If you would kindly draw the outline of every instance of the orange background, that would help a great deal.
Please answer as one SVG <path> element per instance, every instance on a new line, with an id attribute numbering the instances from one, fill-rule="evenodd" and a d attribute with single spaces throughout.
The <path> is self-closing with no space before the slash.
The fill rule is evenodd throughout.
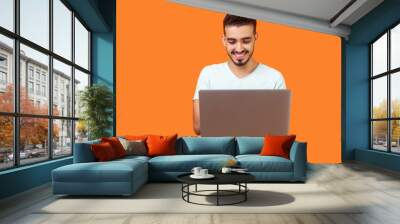
<path id="1" fill-rule="evenodd" d="M 169 135 L 176 132 L 181 136 L 194 134 L 192 126 L 192 100 L 199 73 L 205 65 L 225 62 L 228 58 L 221 42 L 223 14 L 173 3 L 162 0 L 142 1 L 120 0 L 117 2 L 116 51 L 117 135 L 132 134 L 154 134 Z M 297 140 L 308 142 L 308 161 L 314 163 L 339 163 L 341 159 L 341 42 L 339 37 L 304 30 L 281 25 L 258 21 L 257 30 L 259 34 L 254 53 L 255 59 L 279 70 L 284 75 L 287 87 L 292 90 L 291 133 L 297 134 Z"/>

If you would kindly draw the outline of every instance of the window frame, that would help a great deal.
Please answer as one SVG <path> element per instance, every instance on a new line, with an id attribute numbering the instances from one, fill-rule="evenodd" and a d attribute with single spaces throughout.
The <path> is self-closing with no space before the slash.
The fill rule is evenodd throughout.
<path id="1" fill-rule="evenodd" d="M 368 43 L 369 51 L 369 106 L 369 148 L 370 150 L 382 152 L 399 155 L 400 152 L 392 152 L 392 135 L 391 137 L 392 130 L 391 123 L 396 120 L 400 121 L 400 117 L 392 117 L 392 105 L 391 93 L 392 89 L 391 82 L 392 76 L 399 72 L 400 72 L 400 67 L 395 68 L 391 70 L 391 60 L 392 62 L 391 53 L 391 30 L 397 26 L 400 26 L 400 21 L 397 21 L 388 28 L 374 39 Z M 382 77 L 386 77 L 387 97 L 387 103 L 386 108 L 387 112 L 386 114 L 386 118 L 373 118 L 373 82 L 374 80 Z M 377 74 L 374 77 L 373 70 L 373 44 L 386 34 L 387 36 L 387 53 L 386 51 L 387 59 L 387 68 L 385 72 Z M 373 125 L 372 125 L 374 121 L 386 121 L 387 130 L 386 131 L 387 138 L 386 139 L 386 151 L 374 148 L 373 135 Z"/>
<path id="2" fill-rule="evenodd" d="M 27 166 L 52 160 L 56 160 L 68 157 L 73 156 L 74 152 L 75 134 L 75 126 L 80 117 L 75 117 L 75 109 L 73 106 L 71 116 L 59 116 L 53 115 L 53 74 L 53 58 L 67 65 L 71 66 L 72 99 L 72 106 L 75 102 L 75 69 L 87 74 L 89 78 L 88 86 L 92 86 L 92 69 L 91 52 L 92 42 L 91 44 L 92 31 L 80 16 L 72 8 L 65 0 L 58 0 L 67 8 L 71 11 L 71 16 L 70 20 L 71 24 L 71 59 L 67 59 L 53 51 L 53 20 L 53 0 L 48 0 L 49 4 L 49 47 L 48 49 L 27 39 L 20 35 L 20 0 L 13 0 L 14 19 L 14 32 L 0 26 L 0 35 L 7 37 L 12 39 L 14 44 L 13 53 L 12 73 L 14 80 L 13 112 L 4 112 L 0 111 L 0 116 L 8 117 L 9 115 L 13 120 L 13 153 L 14 157 L 13 166 L 10 167 L 0 168 L 0 172 L 25 166 Z M 44 92 L 48 97 L 48 111 L 46 115 L 21 113 L 20 108 L 20 43 L 48 56 L 49 60 L 48 67 L 48 83 L 45 88 L 48 93 Z M 20 157 L 20 119 L 25 117 L 30 118 L 43 118 L 47 119 L 48 125 L 47 147 L 48 153 L 47 158 L 36 162 L 21 164 Z M 53 143 L 53 122 L 57 120 L 62 120 L 71 121 L 72 128 L 71 139 L 71 153 L 67 155 L 57 156 L 53 155 L 54 150 Z M 89 60 L 88 70 L 75 63 L 75 18 L 81 23 L 88 32 L 88 53 Z M 36 82 L 36 68 L 33 71 L 33 80 L 30 79 L 30 74 L 27 72 L 26 77 L 26 81 L 33 81 L 35 87 Z M 38 82 L 41 83 L 41 71 Z M 30 67 L 27 63 L 27 71 Z"/>

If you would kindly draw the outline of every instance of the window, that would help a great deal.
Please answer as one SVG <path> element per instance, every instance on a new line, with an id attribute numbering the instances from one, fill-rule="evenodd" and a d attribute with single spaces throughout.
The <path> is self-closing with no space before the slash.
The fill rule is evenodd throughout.
<path id="1" fill-rule="evenodd" d="M 0 135 L 3 135 L 0 139 L 0 169 L 4 169 L 13 167 L 14 165 L 14 154 L 13 147 L 14 149 L 14 144 L 13 137 L 14 139 L 14 134 L 13 129 L 14 131 L 13 117 L 11 116 L 6 116 L 0 115 L 0 120 L 1 128 Z"/>
<path id="2" fill-rule="evenodd" d="M 36 84 L 36 95 L 40 95 L 40 84 Z"/>
<path id="3" fill-rule="evenodd" d="M 398 25 L 388 30 L 370 45 L 371 59 L 371 73 L 370 77 L 371 87 L 371 120 L 371 142 L 370 144 L 372 149 L 377 150 L 394 153 L 400 153 L 400 73 L 400 23 Z"/>
<path id="4" fill-rule="evenodd" d="M 32 81 L 29 81 L 28 83 L 28 87 L 29 91 L 28 89 L 29 94 L 33 94 L 34 92 L 34 85 Z"/>
<path id="5" fill-rule="evenodd" d="M 86 125 L 79 120 L 80 113 L 74 113 L 79 97 L 74 95 L 89 84 L 91 74 L 90 67 L 90 32 L 85 24 L 77 16 L 66 1 L 58 0 L 0 0 L 0 26 L 5 29 L 0 29 L 0 170 L 9 169 L 25 165 L 72 155 L 74 143 L 79 135 L 79 140 L 87 138 Z M 18 88 L 15 88 L 15 77 L 18 82 Z M 17 73 L 13 70 L 18 64 Z M 20 58 L 17 62 L 13 58 Z M 19 94 L 14 94 L 17 89 Z M 14 24 L 14 20 L 20 22 Z"/>
<path id="6" fill-rule="evenodd" d="M 13 40 L 0 33 L 0 92 L 0 112 L 7 112 L 9 113 L 14 111 L 14 87 L 13 78 L 14 74 L 13 70 L 13 66 L 7 64 L 11 64 L 13 56 L 14 46 Z M 4 3 L 0 1 L 0 8 L 2 5 Z M 0 22 L 2 19 L 2 15 L 0 15 Z M 4 10 L 2 8 L 0 11 Z M 1 149 L 1 143 L 0 146 Z M 0 162 L 1 165 L 1 159 Z M 1 140 L 1 135 L 0 138 Z"/>
<path id="7" fill-rule="evenodd" d="M 31 80 L 35 79 L 34 78 L 34 76 L 33 67 L 31 66 L 29 66 L 29 71 L 28 72 L 30 81 Z"/>
<path id="8" fill-rule="evenodd" d="M 0 84 L 5 85 L 7 84 L 7 75 L 4 71 L 0 71 Z"/>
<path id="9" fill-rule="evenodd" d="M 76 64 L 77 64 L 86 69 L 89 69 L 89 33 L 87 30 L 77 18 L 75 18 L 75 60 Z"/>
<path id="10" fill-rule="evenodd" d="M 0 3 L 0 10 L 1 8 L 0 15 L 0 26 L 11 31 L 14 31 L 14 19 L 13 21 L 14 15 L 14 0 L 1 0 Z"/>
<path id="11" fill-rule="evenodd" d="M 36 69 L 36 80 L 39 81 L 40 81 L 40 70 Z"/>
<path id="12" fill-rule="evenodd" d="M 54 27 L 53 31 L 54 39 L 54 52 L 71 61 L 72 35 L 72 25 L 71 21 L 72 17 L 72 12 L 59 0 L 53 0 L 53 8 L 54 6 L 53 15 L 53 19 Z"/>
<path id="13" fill-rule="evenodd" d="M 87 74 L 78 70 L 76 70 L 75 73 L 75 113 L 75 117 L 79 117 L 81 113 L 81 109 L 79 106 L 81 92 L 89 85 L 89 74 Z"/>
<path id="14" fill-rule="evenodd" d="M 42 79 L 42 82 L 46 82 L 46 74 L 44 73 L 42 73 L 41 77 L 42 77 L 41 81 Z"/>
<path id="15" fill-rule="evenodd" d="M 42 85 L 42 96 L 46 97 L 46 86 Z"/>
<path id="16" fill-rule="evenodd" d="M 72 121 L 70 120 L 64 120 L 56 119 L 58 120 L 53 120 L 53 142 L 54 148 L 53 153 L 53 157 L 58 157 L 66 155 L 70 155 L 72 152 Z"/>
<path id="17" fill-rule="evenodd" d="M 0 57 L 0 66 L 4 68 L 7 67 L 7 57 L 6 56 L 1 54 Z"/>
<path id="18" fill-rule="evenodd" d="M 49 13 L 44 13 L 49 11 L 49 0 L 34 0 L 36 1 L 28 0 L 20 0 L 20 32 L 22 36 L 39 45 L 47 49 L 49 48 Z"/>
<path id="19" fill-rule="evenodd" d="M 54 70 L 53 68 L 53 75 L 54 79 L 53 88 L 55 95 L 56 100 L 53 103 L 53 114 L 59 114 L 61 109 L 57 106 L 63 106 L 61 105 L 54 105 L 59 103 L 58 100 L 58 95 L 60 92 L 60 99 L 63 104 L 65 100 L 64 97 L 66 95 L 71 95 L 72 93 L 70 89 L 65 89 L 64 84 L 68 83 L 72 84 L 72 67 L 61 62 L 55 59 L 53 61 Z M 72 109 L 71 107 L 67 107 L 64 116 L 72 117 Z M 73 102 L 67 102 L 70 106 Z M 66 99 L 72 101 L 72 97 L 71 99 Z"/>

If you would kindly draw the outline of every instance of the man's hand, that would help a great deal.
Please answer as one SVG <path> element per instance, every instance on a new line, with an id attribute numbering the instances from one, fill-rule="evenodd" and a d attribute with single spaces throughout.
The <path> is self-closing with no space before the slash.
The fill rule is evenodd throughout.
<path id="1" fill-rule="evenodd" d="M 199 135 L 200 135 L 200 117 L 199 104 L 199 100 L 193 100 L 193 128 L 196 134 Z"/>

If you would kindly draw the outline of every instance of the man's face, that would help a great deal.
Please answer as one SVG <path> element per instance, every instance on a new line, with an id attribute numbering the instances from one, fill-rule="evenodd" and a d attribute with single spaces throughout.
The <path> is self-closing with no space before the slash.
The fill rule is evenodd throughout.
<path id="1" fill-rule="evenodd" d="M 241 26 L 229 26 L 225 27 L 225 34 L 223 37 L 223 43 L 226 49 L 228 55 L 233 63 L 238 66 L 245 66 L 252 56 L 254 49 L 255 41 L 258 35 L 253 33 L 253 25 L 243 25 Z"/>

